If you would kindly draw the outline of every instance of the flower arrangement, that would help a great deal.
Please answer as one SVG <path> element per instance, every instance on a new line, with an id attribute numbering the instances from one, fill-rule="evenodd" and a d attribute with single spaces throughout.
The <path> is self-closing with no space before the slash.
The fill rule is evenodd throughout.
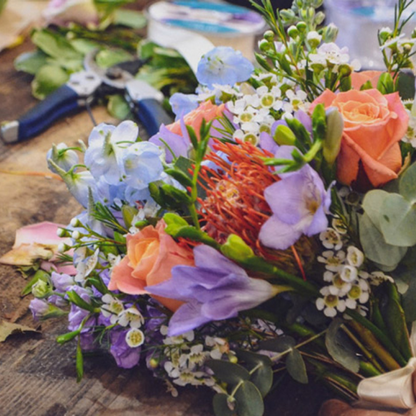
<path id="1" fill-rule="evenodd" d="M 358 63 L 349 61 L 348 51 L 333 44 L 338 30 L 331 24 L 323 27 L 322 0 L 296 0 L 290 10 L 275 11 L 268 0 L 262 0 L 262 5 L 252 3 L 263 14 L 270 27 L 259 44 L 258 68 L 231 48 L 218 47 L 203 57 L 196 74 L 200 85 L 195 95 L 175 94 L 170 101 L 178 119 L 147 141 L 141 141 L 137 125 L 127 120 L 116 127 L 102 124 L 94 128 L 86 145 L 71 149 L 60 143 L 47 154 L 50 169 L 61 177 L 85 210 L 57 232 L 67 240 L 60 245 L 59 262 L 73 264 L 67 273 L 37 271 L 27 288 L 35 297 L 30 307 L 36 320 L 67 315 L 69 332 L 58 337 L 59 344 L 76 340 L 78 378 L 83 374 L 83 352 L 106 348 L 121 367 L 130 368 L 143 363 L 177 395 L 176 386 L 208 386 L 216 392 L 213 402 L 215 415 L 263 415 L 263 398 L 271 390 L 275 374 L 285 370 L 300 383 L 308 383 L 308 376 L 316 376 L 350 401 L 370 390 L 365 382 L 391 376 L 412 363 L 414 352 L 410 334 L 416 317 L 415 300 L 416 193 L 415 134 L 415 107 L 401 71 L 410 67 L 415 39 L 402 35 L 409 0 L 399 0 L 393 29 L 381 28 L 378 38 L 387 69 L 384 73 L 358 72 Z M 386 404 L 400 406 L 400 399 Z M 405 399 L 403 407 L 415 405 Z M 84 154 L 80 163 L 77 151 Z"/>

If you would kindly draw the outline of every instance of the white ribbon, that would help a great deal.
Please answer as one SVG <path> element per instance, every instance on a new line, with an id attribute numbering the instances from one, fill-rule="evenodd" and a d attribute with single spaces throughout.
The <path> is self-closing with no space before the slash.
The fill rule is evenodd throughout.
<path id="1" fill-rule="evenodd" d="M 357 391 L 358 395 L 363 401 L 387 407 L 394 407 L 404 409 L 411 409 L 416 405 L 413 383 L 413 374 L 416 370 L 416 358 L 411 358 L 405 367 L 377 376 L 362 380 L 358 385 Z M 410 339 L 413 355 L 415 355 L 416 347 L 416 322 L 413 324 Z"/>

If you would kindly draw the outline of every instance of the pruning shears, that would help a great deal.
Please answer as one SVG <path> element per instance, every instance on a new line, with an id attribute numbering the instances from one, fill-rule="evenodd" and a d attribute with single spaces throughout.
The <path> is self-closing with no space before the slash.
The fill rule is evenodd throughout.
<path id="1" fill-rule="evenodd" d="M 157 133 L 161 124 L 170 124 L 173 120 L 161 105 L 164 97 L 162 93 L 144 81 L 135 79 L 134 75 L 145 62 L 139 59 L 122 63 L 106 69 L 100 68 L 95 61 L 95 57 L 98 51 L 94 50 L 86 55 L 84 61 L 84 70 L 71 74 L 69 81 L 55 91 L 17 120 L 4 122 L 0 125 L 0 137 L 7 143 L 16 143 L 36 136 L 48 128 L 58 119 L 80 109 L 87 108 L 99 97 L 117 93 L 124 93 L 126 99 L 130 106 L 134 116 L 141 122 L 150 136 Z"/>

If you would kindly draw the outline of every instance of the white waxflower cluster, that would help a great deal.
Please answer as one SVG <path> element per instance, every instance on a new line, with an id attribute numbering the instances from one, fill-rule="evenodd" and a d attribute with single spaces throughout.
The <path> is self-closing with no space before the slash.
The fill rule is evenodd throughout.
<path id="1" fill-rule="evenodd" d="M 411 110 L 406 110 L 409 116 L 409 119 L 408 126 L 406 134 L 403 138 L 402 141 L 407 143 L 411 143 L 412 147 L 416 148 L 416 102 L 413 102 Z"/>
<path id="2" fill-rule="evenodd" d="M 321 296 L 316 301 L 316 306 L 318 310 L 322 310 L 327 317 L 334 317 L 339 312 L 343 313 L 347 308 L 360 311 L 360 313 L 366 314 L 366 309 L 363 305 L 368 302 L 371 286 L 377 286 L 386 280 L 393 281 L 393 279 L 381 272 L 375 272 L 369 273 L 362 269 L 365 258 L 364 253 L 356 247 L 352 245 L 345 246 L 346 242 L 343 236 L 346 235 L 346 228 L 339 218 L 334 218 L 332 222 L 333 228 L 329 228 L 320 234 L 320 239 L 325 249 L 318 258 L 319 262 L 324 264 L 326 269 L 322 279 L 329 284 L 320 290 Z"/>
<path id="3" fill-rule="evenodd" d="M 177 385 L 184 386 L 189 384 L 194 386 L 203 385 L 215 388 L 216 383 L 213 377 L 205 371 L 204 364 L 207 359 L 222 359 L 224 354 L 229 353 L 229 347 L 227 342 L 221 338 L 206 336 L 204 342 L 196 342 L 194 331 L 189 331 L 179 336 L 171 337 L 167 337 L 167 327 L 163 325 L 160 329 L 161 334 L 165 336 L 164 343 L 166 347 L 164 350 L 164 357 L 166 360 L 164 363 L 164 369 L 169 377 L 173 379 L 173 383 Z"/>

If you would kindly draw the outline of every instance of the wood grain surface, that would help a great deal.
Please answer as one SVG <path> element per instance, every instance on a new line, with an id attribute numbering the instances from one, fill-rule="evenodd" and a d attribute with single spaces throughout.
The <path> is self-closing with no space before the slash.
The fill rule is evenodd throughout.
<path id="1" fill-rule="evenodd" d="M 60 346 L 55 342 L 56 336 L 65 331 L 65 320 L 41 323 L 39 334 L 29 334 L 13 335 L 0 346 L 0 416 L 91 416 L 95 415 L 178 416 L 204 416 L 212 414 L 211 406 L 212 394 L 210 390 L 189 388 L 180 389 L 178 398 L 171 397 L 162 381 L 156 379 L 143 367 L 130 370 L 122 370 L 117 367 L 111 356 L 102 354 L 85 358 L 85 377 L 80 383 L 76 384 L 75 363 L 75 344 Z M 15 230 L 22 226 L 43 221 L 50 221 L 65 224 L 81 210 L 62 182 L 38 176 L 24 176 L 0 173 L 0 256 L 13 246 Z M 48 172 L 45 155 L 53 143 L 65 142 L 69 145 L 75 144 L 79 139 L 86 140 L 92 127 L 89 116 L 84 112 L 61 120 L 40 136 L 26 142 L 14 145 L 6 145 L 0 142 L 0 169 L 10 171 L 27 171 Z M 0 54 L 0 121 L 14 119 L 36 103 L 30 94 L 30 76 L 15 72 L 12 62 L 18 54 L 30 48 L 29 42 L 17 48 Z M 330 396 L 322 386 L 313 383 L 307 386 L 300 386 L 287 377 L 266 401 L 266 416 L 309 416 L 316 415 L 322 401 Z M 36 327 L 27 308 L 31 297 L 22 298 L 18 295 L 27 282 L 12 267 L 0 266 L 0 319 Z M 98 122 L 114 122 L 103 108 L 95 107 L 92 112 Z"/>

